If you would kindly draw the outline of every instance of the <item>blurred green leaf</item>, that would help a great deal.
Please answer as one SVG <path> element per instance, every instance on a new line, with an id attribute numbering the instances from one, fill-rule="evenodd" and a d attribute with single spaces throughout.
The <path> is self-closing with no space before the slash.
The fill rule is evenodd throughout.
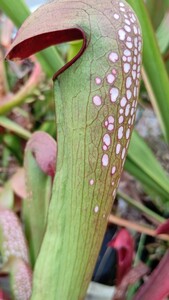
<path id="1" fill-rule="evenodd" d="M 1 192 L 0 193 L 0 207 L 2 208 L 13 209 L 14 201 L 14 195 L 13 190 L 10 183 L 11 182 L 7 182 L 4 186 Z"/>
<path id="2" fill-rule="evenodd" d="M 158 27 L 162 20 L 166 11 L 169 7 L 169 0 L 145 0 L 146 5 L 149 13 L 150 14 L 150 18 L 153 23 L 155 30 Z"/>
<path id="3" fill-rule="evenodd" d="M 28 198 L 24 201 L 23 206 L 23 219 L 25 226 L 25 231 L 26 235 L 29 245 L 30 249 L 30 253 L 32 265 L 34 265 L 36 259 L 39 251 L 44 233 L 46 221 L 47 214 L 51 193 L 52 186 L 52 182 L 51 178 L 42 172 L 38 166 L 35 159 L 30 151 L 26 151 L 25 156 L 25 167 L 27 188 Z"/>
<path id="4" fill-rule="evenodd" d="M 10 1 L 1 0 L 0 3 L 0 8 L 13 22 L 17 27 L 20 27 L 21 25 L 27 17 L 28 17 L 30 13 L 29 9 L 25 3 L 25 1 L 24 0 L 20 0 L 14 1 L 16 0 Z"/>
<path id="5" fill-rule="evenodd" d="M 142 75 L 153 106 L 159 119 L 164 136 L 167 142 L 169 142 L 169 119 L 168 115 L 169 109 L 169 82 L 168 77 L 163 60 L 161 56 L 158 44 L 156 38 L 145 4 L 143 0 L 127 0 L 129 4 L 133 7 L 139 19 L 142 28 L 143 36 L 143 61 L 144 71 Z"/>
<path id="6" fill-rule="evenodd" d="M 9 151 L 7 159 L 8 161 L 11 155 L 11 152 L 13 156 L 15 156 L 19 163 L 22 164 L 23 158 L 23 153 L 21 145 L 21 141 L 20 140 L 17 136 L 10 134 L 5 134 L 3 137 L 3 143 Z M 7 167 L 9 167 L 8 165 Z"/>
<path id="7" fill-rule="evenodd" d="M 41 52 L 36 54 L 36 56 L 42 67 L 48 77 L 52 77 L 60 68 L 62 68 L 65 63 L 64 62 L 56 48 L 57 47 L 51 46 L 53 47 L 50 47 L 41 51 Z"/>
<path id="8" fill-rule="evenodd" d="M 54 121 L 45 121 L 39 128 L 38 130 L 46 132 L 52 136 L 52 137 L 56 139 L 56 125 Z"/>
<path id="9" fill-rule="evenodd" d="M 148 208 L 140 202 L 135 199 L 131 198 L 131 197 L 124 193 L 119 190 L 118 189 L 117 195 L 121 198 L 131 206 L 143 213 L 145 215 L 146 215 L 152 219 L 153 219 L 157 222 L 159 222 L 161 223 L 165 221 L 167 219 L 165 219 L 156 213 L 152 211 L 152 210 Z"/>
<path id="10" fill-rule="evenodd" d="M 169 205 L 167 202 L 169 197 L 169 178 L 154 155 L 151 150 L 140 136 L 135 131 L 132 135 L 132 138 L 130 143 L 129 150 L 127 158 L 125 165 L 125 169 L 136 178 L 150 190 L 152 191 L 152 194 L 158 195 L 161 200 L 160 206 L 162 204 Z"/>
<path id="11" fill-rule="evenodd" d="M 79 41 L 75 41 L 70 43 L 67 57 L 67 61 L 69 61 L 73 59 L 77 54 L 80 50 L 82 46 L 83 42 L 82 40 L 77 40 Z"/>
<path id="12" fill-rule="evenodd" d="M 169 29 L 168 31 L 169 25 L 169 10 L 168 10 L 165 15 L 160 25 L 157 30 L 156 34 L 157 38 L 161 53 L 164 54 L 168 47 L 169 43 Z"/>
<path id="13" fill-rule="evenodd" d="M 31 137 L 31 133 L 25 129 L 23 128 L 19 125 L 8 118 L 4 116 L 0 116 L 0 125 L 5 128 L 11 131 L 17 135 L 27 140 L 28 139 Z"/>

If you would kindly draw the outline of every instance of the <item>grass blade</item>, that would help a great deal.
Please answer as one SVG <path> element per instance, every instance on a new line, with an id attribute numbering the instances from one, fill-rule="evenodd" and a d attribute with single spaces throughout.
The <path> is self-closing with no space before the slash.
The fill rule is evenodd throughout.
<path id="1" fill-rule="evenodd" d="M 163 18 L 166 11 L 169 7 L 169 0 L 145 0 L 146 6 L 148 10 L 150 17 L 151 20 L 155 29 L 157 29 L 161 22 L 161 21 Z"/>
<path id="2" fill-rule="evenodd" d="M 129 148 L 127 159 L 125 165 L 125 169 L 131 174 L 144 184 L 147 189 L 153 191 L 155 195 L 161 196 L 161 201 L 166 204 L 169 194 L 169 179 L 167 175 L 155 157 L 151 150 L 140 136 L 135 131 L 133 133 Z"/>
<path id="3" fill-rule="evenodd" d="M 160 222 L 161 223 L 165 221 L 167 219 L 165 219 L 150 209 L 146 207 L 146 206 L 124 193 L 119 190 L 118 189 L 117 195 L 121 198 L 131 206 L 138 210 L 149 217 L 154 219 L 156 222 Z"/>
<path id="4" fill-rule="evenodd" d="M 4 116 L 0 116 L 0 126 L 1 126 L 13 132 L 17 135 L 25 139 L 26 140 L 30 138 L 31 137 L 31 133 L 27 130 L 23 128 L 19 125 L 11 120 Z"/>
<path id="5" fill-rule="evenodd" d="M 167 73 L 160 52 L 159 48 L 153 28 L 145 5 L 144 1 L 140 0 L 134 1 L 136 0 L 128 0 L 128 3 L 132 6 L 136 13 L 139 19 L 142 28 L 143 34 L 143 60 L 144 72 L 146 75 L 147 80 L 148 78 L 148 83 L 151 88 L 153 94 L 152 99 L 150 94 L 151 101 L 158 116 L 164 136 L 167 142 L 169 142 L 169 119 L 168 115 L 169 107 L 169 82 Z M 145 84 L 147 88 L 147 82 L 145 79 Z"/>
<path id="6" fill-rule="evenodd" d="M 167 50 L 169 43 L 169 32 L 168 28 L 169 24 L 169 11 L 167 11 L 160 25 L 157 30 L 156 34 L 161 53 L 165 53 L 166 49 Z"/>
<path id="7" fill-rule="evenodd" d="M 29 9 L 25 3 L 25 1 L 24 0 L 10 1 L 1 0 L 0 3 L 0 9 L 12 20 L 16 27 L 20 27 L 21 25 L 24 21 L 29 15 L 30 13 Z"/>

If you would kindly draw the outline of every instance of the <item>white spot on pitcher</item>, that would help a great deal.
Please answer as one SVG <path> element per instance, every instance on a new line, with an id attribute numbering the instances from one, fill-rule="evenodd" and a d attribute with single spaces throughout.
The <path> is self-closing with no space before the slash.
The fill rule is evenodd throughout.
<path id="1" fill-rule="evenodd" d="M 116 154 L 118 155 L 120 152 L 121 148 L 121 144 L 118 143 L 116 147 Z"/>
<path id="2" fill-rule="evenodd" d="M 108 74 L 107 77 L 107 81 L 110 85 L 111 84 L 115 81 L 115 76 L 112 74 Z"/>
<path id="3" fill-rule="evenodd" d="M 117 99 L 119 95 L 119 91 L 118 88 L 114 88 L 114 86 L 110 91 L 111 98 L 111 102 L 116 102 Z"/>
<path id="4" fill-rule="evenodd" d="M 93 101 L 94 105 L 99 106 L 102 104 L 102 101 L 100 96 L 97 95 L 93 97 Z"/>
<path id="5" fill-rule="evenodd" d="M 92 179 L 91 178 L 90 182 L 89 182 L 91 186 L 94 184 L 94 180 Z"/>
<path id="6" fill-rule="evenodd" d="M 101 78 L 97 77 L 95 79 L 96 84 L 99 85 L 100 85 L 102 81 Z"/>
<path id="7" fill-rule="evenodd" d="M 111 140 L 109 134 L 105 134 L 103 138 L 103 141 L 106 146 L 110 146 Z"/>
<path id="8" fill-rule="evenodd" d="M 118 130 L 118 139 L 122 139 L 123 135 L 123 131 L 124 129 L 122 125 Z"/>
<path id="9" fill-rule="evenodd" d="M 108 166 L 109 162 L 109 158 L 107 154 L 104 154 L 102 157 L 102 164 L 104 167 Z"/>
<path id="10" fill-rule="evenodd" d="M 126 36 L 126 32 L 122 29 L 121 28 L 118 32 L 119 38 L 120 40 L 124 41 Z"/>
<path id="11" fill-rule="evenodd" d="M 115 63 L 116 62 L 118 61 L 119 57 L 117 53 L 115 52 L 113 52 L 109 54 L 109 59 L 110 61 Z"/>
<path id="12" fill-rule="evenodd" d="M 94 212 L 97 213 L 99 212 L 99 206 L 97 204 L 94 209 Z"/>
<path id="13" fill-rule="evenodd" d="M 113 165 L 111 173 L 112 175 L 115 174 L 116 170 L 116 167 L 114 166 Z"/>

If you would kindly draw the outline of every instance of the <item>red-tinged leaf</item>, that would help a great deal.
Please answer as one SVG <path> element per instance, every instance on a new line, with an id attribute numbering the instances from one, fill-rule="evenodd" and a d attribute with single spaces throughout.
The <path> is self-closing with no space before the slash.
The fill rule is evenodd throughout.
<path id="1" fill-rule="evenodd" d="M 156 234 L 163 234 L 164 233 L 169 234 L 169 219 L 167 220 L 163 223 L 158 226 L 156 230 Z"/>
<path id="2" fill-rule="evenodd" d="M 7 296 L 3 290 L 0 290 L 0 300 L 10 300 L 8 296 Z"/>
<path id="3" fill-rule="evenodd" d="M 48 175 L 54 178 L 56 166 L 56 143 L 54 139 L 48 134 L 47 133 L 38 131 L 34 133 L 28 142 L 26 147 L 26 151 L 31 151 L 35 158 L 38 165 L 43 172 Z"/>
<path id="4" fill-rule="evenodd" d="M 131 269 L 129 271 L 123 278 L 119 286 L 117 287 L 116 292 L 112 300 L 120 300 L 125 299 L 126 289 L 127 291 L 128 286 L 133 284 L 135 283 L 145 275 L 148 273 L 149 269 L 145 264 L 141 263 L 140 263 L 135 267 L 134 267 Z"/>
<path id="5" fill-rule="evenodd" d="M 31 295 L 32 289 L 32 272 L 29 265 L 22 260 L 17 258 L 18 259 L 13 259 L 10 263 L 10 278 L 11 286 L 13 297 L 16 300 L 29 300 Z"/>
<path id="6" fill-rule="evenodd" d="M 12 34 L 14 28 L 14 24 L 12 22 L 9 18 L 6 18 L 2 23 L 1 34 L 0 41 L 2 46 L 8 48 L 9 48 L 10 44 L 11 44 L 11 40 Z"/>
<path id="7" fill-rule="evenodd" d="M 10 180 L 11 186 L 15 194 L 21 198 L 21 199 L 25 199 L 27 195 L 26 190 L 25 176 L 25 172 L 23 168 L 19 168 L 15 174 L 14 174 Z"/>
<path id="8" fill-rule="evenodd" d="M 27 245 L 23 234 L 22 227 L 17 217 L 14 212 L 7 209 L 0 209 L 0 250 L 2 257 L 3 263 L 6 264 L 11 257 L 17 257 L 22 258 L 25 262 L 29 261 Z"/>
<path id="9" fill-rule="evenodd" d="M 139 290 L 137 294 L 135 295 L 134 300 L 164 300 L 165 297 L 169 295 L 169 251 L 167 251 L 165 255 L 161 260 L 158 265 L 149 277 L 149 278 L 145 283 Z"/>
<path id="10" fill-rule="evenodd" d="M 121 229 L 116 236 L 116 237 L 109 242 L 109 247 L 115 248 L 117 251 L 118 260 L 117 271 L 117 284 L 121 284 L 120 283 L 123 277 L 130 269 L 132 264 L 134 249 L 134 242 L 132 237 L 126 229 Z"/>

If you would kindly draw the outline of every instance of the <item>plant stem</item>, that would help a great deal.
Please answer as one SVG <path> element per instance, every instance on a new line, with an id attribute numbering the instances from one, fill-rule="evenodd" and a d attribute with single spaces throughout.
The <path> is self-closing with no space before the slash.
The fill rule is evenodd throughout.
<path id="1" fill-rule="evenodd" d="M 32 73 L 27 81 L 23 87 L 15 94 L 8 99 L 5 99 L 0 102 L 0 115 L 6 114 L 7 113 L 11 111 L 14 107 L 19 105 L 23 103 L 25 100 L 33 91 L 37 86 L 39 83 L 41 79 L 41 68 L 39 63 L 36 63 L 32 72 Z"/>
<path id="2" fill-rule="evenodd" d="M 21 126 L 7 118 L 8 117 L 2 116 L 0 116 L 0 126 L 1 126 L 13 132 L 17 135 L 21 137 L 26 140 L 27 140 L 31 137 L 31 133 L 27 130 L 21 127 Z"/>
<path id="3" fill-rule="evenodd" d="M 141 234 L 138 247 L 133 267 L 137 265 L 138 265 L 138 264 L 140 260 L 144 245 L 146 236 L 145 234 Z M 127 297 L 126 300 L 129 300 L 133 299 L 133 295 L 135 294 L 136 290 L 139 286 L 140 284 L 140 280 L 139 280 L 133 285 L 129 286 L 127 293 Z"/>
<path id="4" fill-rule="evenodd" d="M 115 216 L 111 214 L 109 217 L 109 222 L 115 224 L 119 226 L 126 227 L 130 229 L 138 232 L 143 233 L 161 240 L 169 241 L 169 235 L 163 234 L 157 235 L 155 230 L 152 229 L 142 225 L 138 224 L 135 223 L 121 218 L 117 216 Z"/>
<path id="5" fill-rule="evenodd" d="M 136 255 L 135 257 L 134 266 L 136 266 L 139 262 L 141 258 L 141 256 L 144 246 L 146 236 L 145 234 L 141 234 L 140 237 L 139 243 Z"/>

